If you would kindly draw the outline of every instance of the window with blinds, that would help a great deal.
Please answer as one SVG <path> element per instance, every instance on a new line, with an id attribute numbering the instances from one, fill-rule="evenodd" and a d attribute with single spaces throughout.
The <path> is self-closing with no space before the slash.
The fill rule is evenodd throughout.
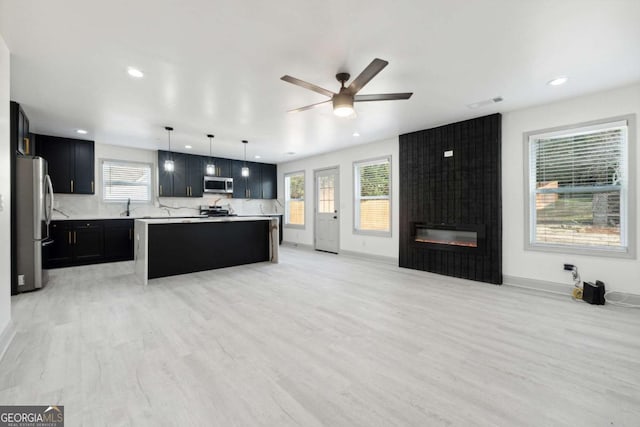
<path id="1" fill-rule="evenodd" d="M 120 161 L 102 160 L 102 178 L 103 200 L 109 202 L 125 202 L 129 199 L 133 202 L 151 202 L 152 190 L 151 164 L 137 163 L 125 161 Z"/>
<path id="2" fill-rule="evenodd" d="M 354 163 L 354 181 L 355 185 L 354 192 L 355 196 L 354 207 L 354 228 L 356 232 L 388 235 L 391 231 L 391 157 L 386 157 L 380 159 L 358 162 Z"/>
<path id="3" fill-rule="evenodd" d="M 305 177 L 304 172 L 295 172 L 293 173 L 285 174 L 285 225 L 297 227 L 304 227 L 305 209 L 304 188 L 305 190 Z"/>
<path id="4" fill-rule="evenodd" d="M 530 247 L 555 248 L 593 251 L 628 252 L 628 207 L 628 121 L 604 122 L 553 132 L 529 134 L 529 201 Z"/>

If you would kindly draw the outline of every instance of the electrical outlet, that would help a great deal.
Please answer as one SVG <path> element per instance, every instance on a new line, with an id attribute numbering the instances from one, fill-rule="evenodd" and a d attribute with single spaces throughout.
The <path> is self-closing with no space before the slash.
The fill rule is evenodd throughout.
<path id="1" fill-rule="evenodd" d="M 18 286 L 24 286 L 25 284 L 25 280 L 24 275 L 18 275 Z"/>

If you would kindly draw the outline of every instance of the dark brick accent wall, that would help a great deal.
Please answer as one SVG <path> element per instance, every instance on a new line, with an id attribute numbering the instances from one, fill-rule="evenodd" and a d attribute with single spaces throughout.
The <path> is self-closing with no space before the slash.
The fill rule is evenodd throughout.
<path id="1" fill-rule="evenodd" d="M 502 284 L 502 228 L 501 205 L 501 114 L 491 115 L 426 130 L 400 135 L 400 233 L 399 266 L 496 284 Z M 477 249 L 445 250 L 414 242 L 413 233 L 414 223 L 449 225 L 484 226 L 485 239 Z M 444 151 L 454 150 L 454 157 L 444 158 Z"/>

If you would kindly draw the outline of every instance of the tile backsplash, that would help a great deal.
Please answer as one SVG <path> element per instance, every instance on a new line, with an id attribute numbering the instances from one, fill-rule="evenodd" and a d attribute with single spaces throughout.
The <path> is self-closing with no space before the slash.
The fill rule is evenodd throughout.
<path id="1" fill-rule="evenodd" d="M 283 209 L 279 201 L 271 199 L 237 199 L 218 195 L 216 196 L 204 196 L 200 198 L 156 198 L 153 203 L 132 203 L 130 207 L 131 217 L 154 216 L 187 216 L 198 215 L 200 205 L 217 205 L 230 210 L 230 212 L 242 215 L 283 213 Z M 53 219 L 76 218 L 82 219 L 91 218 L 108 218 L 125 216 L 126 208 L 126 203 L 103 202 L 97 195 L 83 195 L 55 194 L 54 213 Z"/>

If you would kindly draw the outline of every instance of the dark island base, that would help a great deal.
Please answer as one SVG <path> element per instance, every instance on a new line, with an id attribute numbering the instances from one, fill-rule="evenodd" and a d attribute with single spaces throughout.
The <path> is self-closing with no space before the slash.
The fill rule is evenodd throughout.
<path id="1" fill-rule="evenodd" d="M 201 223 L 148 224 L 148 278 L 150 279 L 240 265 L 266 261 L 270 261 L 269 244 L 269 221 L 237 221 L 239 222 Z"/>

